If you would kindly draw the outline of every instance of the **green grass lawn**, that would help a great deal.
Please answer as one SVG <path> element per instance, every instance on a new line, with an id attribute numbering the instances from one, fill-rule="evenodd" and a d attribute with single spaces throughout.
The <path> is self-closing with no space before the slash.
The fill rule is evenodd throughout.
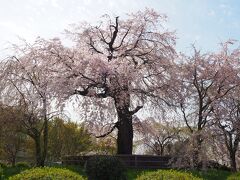
<path id="1" fill-rule="evenodd" d="M 200 177 L 201 177 L 206 180 L 226 180 L 229 175 L 230 177 L 231 173 L 232 172 L 217 170 L 210 170 L 206 171 L 189 171 L 194 175 Z M 15 175 L 26 169 L 27 168 L 12 167 L 8 167 L 3 170 L 4 176 L 4 178 L 2 179 L 0 178 L 2 180 L 8 179 L 8 177 Z M 133 180 L 142 173 L 144 172 L 155 171 L 153 170 L 142 170 L 132 169 L 128 169 L 126 175 L 127 173 L 127 179 L 129 180 Z M 65 168 L 73 171 L 78 173 L 83 176 L 86 177 L 83 167 L 79 166 L 64 166 L 58 165 L 53 167 Z"/>

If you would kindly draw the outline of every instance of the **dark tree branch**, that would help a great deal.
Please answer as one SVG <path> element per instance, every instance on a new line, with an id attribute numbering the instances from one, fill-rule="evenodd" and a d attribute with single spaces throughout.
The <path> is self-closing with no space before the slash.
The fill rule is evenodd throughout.
<path id="1" fill-rule="evenodd" d="M 193 130 L 191 126 L 189 125 L 185 111 L 185 110 L 182 103 L 180 103 L 180 107 L 182 108 L 180 108 L 182 113 L 183 113 L 184 120 L 187 126 L 191 132 L 192 134 L 193 132 Z"/>
<path id="2" fill-rule="evenodd" d="M 136 113 L 141 109 L 144 107 L 142 106 L 138 106 L 132 111 L 130 111 L 131 116 L 132 115 Z"/>
<path id="3" fill-rule="evenodd" d="M 92 49 L 98 53 L 103 54 L 103 52 L 102 52 L 95 47 L 94 44 L 94 43 L 91 37 L 90 38 L 90 42 L 88 44 L 90 45 L 91 49 Z"/>
<path id="4" fill-rule="evenodd" d="M 109 43 L 107 43 L 109 47 L 110 55 L 108 57 L 108 61 L 111 61 L 113 57 L 113 53 L 114 49 L 113 45 L 116 39 L 118 32 L 118 18 L 120 17 L 116 17 L 116 21 L 114 26 L 113 24 L 112 26 L 114 29 L 114 30 L 113 34 Z"/>
<path id="5" fill-rule="evenodd" d="M 123 37 L 120 43 L 117 47 L 114 48 L 117 49 L 121 47 L 124 41 L 124 40 L 128 34 L 131 28 L 132 27 L 129 27 Z"/>
<path id="6" fill-rule="evenodd" d="M 119 124 L 119 122 L 116 122 L 112 128 L 107 132 L 101 135 L 97 136 L 94 137 L 98 138 L 102 138 L 105 137 L 111 133 L 116 129 L 114 128 L 117 128 Z"/>

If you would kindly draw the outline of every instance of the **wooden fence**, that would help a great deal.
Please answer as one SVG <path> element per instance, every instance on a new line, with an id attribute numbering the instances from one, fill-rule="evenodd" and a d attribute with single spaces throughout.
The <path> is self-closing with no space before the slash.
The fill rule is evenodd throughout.
<path id="1" fill-rule="evenodd" d="M 172 157 L 168 156 L 161 156 L 143 155 L 117 155 L 113 156 L 116 157 L 120 159 L 123 162 L 125 166 L 129 168 L 146 169 L 166 169 L 171 168 L 171 161 Z M 93 156 L 66 156 L 62 158 L 62 163 L 65 165 L 79 165 L 83 166 L 88 159 Z"/>

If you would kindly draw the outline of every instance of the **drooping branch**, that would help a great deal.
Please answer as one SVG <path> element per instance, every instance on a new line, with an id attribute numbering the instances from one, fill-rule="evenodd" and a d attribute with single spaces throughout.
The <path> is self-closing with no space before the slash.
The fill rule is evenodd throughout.
<path id="1" fill-rule="evenodd" d="M 28 78 L 28 80 L 26 77 L 27 81 L 28 81 L 32 84 L 39 95 L 43 100 L 45 98 L 44 93 L 41 92 L 39 88 L 40 85 L 38 84 L 40 83 L 35 80 L 36 78 L 34 79 L 31 74 L 26 68 L 26 67 L 23 66 L 20 60 L 20 58 L 19 60 L 16 56 L 12 56 L 12 58 L 16 60 L 24 71 L 25 71 Z M 34 71 L 32 72 L 34 77 L 36 76 L 34 73 Z"/>

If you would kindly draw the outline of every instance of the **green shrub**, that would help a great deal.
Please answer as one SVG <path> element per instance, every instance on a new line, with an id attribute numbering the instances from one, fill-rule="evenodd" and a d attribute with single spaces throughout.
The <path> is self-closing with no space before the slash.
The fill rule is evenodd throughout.
<path id="1" fill-rule="evenodd" d="M 111 156 L 93 156 L 87 160 L 85 167 L 86 173 L 88 177 L 89 180 L 121 180 L 126 179 L 125 174 L 125 169 L 123 164 L 118 158 Z"/>
<path id="2" fill-rule="evenodd" d="M 5 168 L 7 168 L 7 165 L 5 163 L 1 162 L 0 163 L 0 167 Z"/>
<path id="3" fill-rule="evenodd" d="M 3 178 L 3 169 L 0 165 L 0 180 L 4 179 Z"/>
<path id="4" fill-rule="evenodd" d="M 42 168 L 34 168 L 27 170 L 24 171 L 19 174 L 16 175 L 9 178 L 9 180 L 47 180 L 84 180 L 84 178 L 78 174 L 69 170 L 65 169 L 58 168 L 44 167 Z"/>
<path id="5" fill-rule="evenodd" d="M 228 180 L 239 180 L 240 178 L 240 172 L 236 173 L 235 173 L 231 175 L 226 179 Z"/>
<path id="6" fill-rule="evenodd" d="M 26 162 L 18 162 L 18 164 L 17 162 L 15 166 L 19 168 L 30 168 L 31 166 Z"/>
<path id="7" fill-rule="evenodd" d="M 192 174 L 184 172 L 180 172 L 175 170 L 157 170 L 159 171 L 151 172 L 144 173 L 136 178 L 138 179 L 136 180 L 203 180 L 202 178 L 194 177 Z"/>

